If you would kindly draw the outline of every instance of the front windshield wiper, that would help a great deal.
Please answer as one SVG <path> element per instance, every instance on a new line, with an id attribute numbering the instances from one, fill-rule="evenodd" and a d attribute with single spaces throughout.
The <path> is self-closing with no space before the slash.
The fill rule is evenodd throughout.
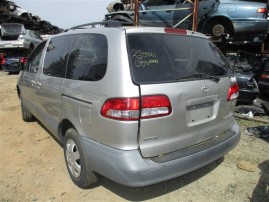
<path id="1" fill-rule="evenodd" d="M 193 74 L 185 76 L 182 77 L 177 80 L 192 78 L 199 78 L 210 79 L 216 82 L 217 83 L 219 82 L 220 78 L 213 76 L 201 73 L 193 73 Z"/>

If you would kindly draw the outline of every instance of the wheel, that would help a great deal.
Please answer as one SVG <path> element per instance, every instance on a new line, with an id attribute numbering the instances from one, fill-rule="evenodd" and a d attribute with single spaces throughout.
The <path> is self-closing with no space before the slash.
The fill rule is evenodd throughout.
<path id="1" fill-rule="evenodd" d="M 206 22 L 203 27 L 202 32 L 202 33 L 207 34 L 213 35 L 212 36 L 212 38 L 220 38 L 225 34 L 229 34 L 226 36 L 232 36 L 233 34 L 233 25 L 228 19 L 220 18 L 215 18 Z"/>
<path id="2" fill-rule="evenodd" d="M 98 177 L 90 168 L 89 162 L 88 162 L 82 147 L 80 137 L 77 132 L 74 128 L 69 128 L 71 129 L 68 129 L 65 136 L 64 145 L 64 150 L 65 162 L 70 176 L 73 182 L 79 187 L 84 189 L 90 187 L 98 182 Z"/>
<path id="3" fill-rule="evenodd" d="M 34 121 L 34 117 L 29 111 L 24 104 L 21 98 L 21 104 L 22 118 L 25 122 L 30 122 Z"/>
<path id="4" fill-rule="evenodd" d="M 215 24 L 214 26 L 213 24 L 211 31 L 212 29 L 212 32 L 213 36 L 218 37 L 222 36 L 225 32 L 225 27 L 221 24 Z"/>

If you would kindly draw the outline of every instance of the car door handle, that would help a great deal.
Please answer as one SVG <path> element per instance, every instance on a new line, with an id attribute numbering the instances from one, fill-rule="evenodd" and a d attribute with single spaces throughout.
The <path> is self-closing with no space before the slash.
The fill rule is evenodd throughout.
<path id="1" fill-rule="evenodd" d="M 170 10 L 166 11 L 166 13 L 173 13 L 171 12 L 173 11 Z"/>
<path id="2" fill-rule="evenodd" d="M 31 86 L 34 87 L 35 87 L 36 82 L 33 80 L 29 81 L 31 82 Z"/>

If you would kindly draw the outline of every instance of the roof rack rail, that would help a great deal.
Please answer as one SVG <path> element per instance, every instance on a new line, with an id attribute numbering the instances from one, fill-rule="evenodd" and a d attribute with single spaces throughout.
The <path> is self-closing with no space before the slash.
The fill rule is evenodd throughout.
<path id="1" fill-rule="evenodd" d="M 97 24 L 98 25 L 106 27 L 120 27 L 124 25 L 133 25 L 133 23 L 123 22 L 115 20 L 110 20 L 108 21 L 104 21 L 88 23 L 75 26 L 65 30 L 65 32 L 70 30 L 79 29 L 83 29 L 87 27 L 91 26 L 91 28 L 95 28 Z"/>

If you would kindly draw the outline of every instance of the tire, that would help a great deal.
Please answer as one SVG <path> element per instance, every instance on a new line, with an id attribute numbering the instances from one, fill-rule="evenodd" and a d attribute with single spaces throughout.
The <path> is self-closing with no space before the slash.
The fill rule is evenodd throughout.
<path id="1" fill-rule="evenodd" d="M 21 104 L 22 118 L 25 122 L 30 122 L 34 121 L 35 118 L 34 117 L 29 111 L 24 104 L 22 100 L 21 99 Z"/>
<path id="2" fill-rule="evenodd" d="M 66 166 L 70 176 L 73 182 L 79 187 L 83 189 L 89 188 L 93 185 L 97 183 L 99 179 L 98 178 L 97 174 L 93 172 L 90 168 L 90 166 L 87 158 L 83 150 L 80 137 L 77 132 L 74 128 L 69 128 L 71 129 L 68 129 L 65 135 L 64 146 L 64 153 Z"/>
<path id="3" fill-rule="evenodd" d="M 228 36 L 232 36 L 233 34 L 233 26 L 231 22 L 229 20 L 225 19 L 221 19 L 217 18 L 219 19 L 213 19 L 209 21 L 205 24 L 202 32 L 205 34 L 211 34 L 212 36 L 212 38 L 221 38 L 224 34 L 228 34 Z"/>

